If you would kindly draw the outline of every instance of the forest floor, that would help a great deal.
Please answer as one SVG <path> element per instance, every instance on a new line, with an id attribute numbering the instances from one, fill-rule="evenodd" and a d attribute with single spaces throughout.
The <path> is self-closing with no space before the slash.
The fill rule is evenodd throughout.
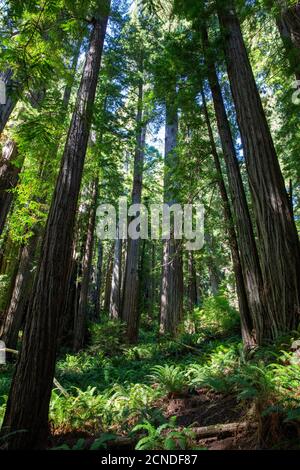
<path id="1" fill-rule="evenodd" d="M 76 355 L 67 351 L 61 353 L 56 370 L 56 386 L 53 390 L 50 411 L 51 435 L 48 448 L 73 449 L 194 449 L 223 450 L 258 449 L 299 449 L 300 411 L 300 368 L 297 352 L 291 350 L 291 346 L 299 336 L 283 338 L 276 344 L 259 349 L 246 358 L 243 352 L 241 340 L 234 325 L 228 332 L 218 328 L 205 328 L 199 333 L 190 334 L 182 333 L 176 340 L 160 339 L 145 321 L 138 345 L 130 346 L 122 343 L 123 332 L 122 325 L 107 321 L 91 327 L 90 347 Z M 2 367 L 0 379 L 0 420 L 4 413 L 6 398 L 13 369 L 13 363 Z"/>

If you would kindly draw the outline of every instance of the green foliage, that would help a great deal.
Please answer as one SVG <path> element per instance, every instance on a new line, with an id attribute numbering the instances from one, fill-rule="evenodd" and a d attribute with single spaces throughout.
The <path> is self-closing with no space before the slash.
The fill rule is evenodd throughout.
<path id="1" fill-rule="evenodd" d="M 128 420 L 137 420 L 144 417 L 147 417 L 147 413 L 154 400 L 158 397 L 158 393 L 149 386 L 142 384 L 136 383 L 134 384 L 116 385 L 110 390 L 110 394 L 105 409 L 110 421 L 117 423 L 123 423 Z"/>
<path id="2" fill-rule="evenodd" d="M 7 399 L 9 390 L 11 377 L 13 372 L 13 369 L 11 365 L 7 364 L 8 365 L 0 365 L 0 427 L 1 427 L 5 412 L 6 404 Z"/>
<path id="3" fill-rule="evenodd" d="M 176 417 L 172 417 L 168 423 L 165 423 L 156 428 L 155 426 L 148 421 L 146 421 L 134 427 L 132 431 L 135 432 L 145 431 L 147 435 L 139 440 L 135 448 L 137 450 L 187 450 L 193 448 L 193 441 L 195 437 L 194 433 L 189 428 L 185 428 L 179 431 L 176 425 Z"/>
<path id="4" fill-rule="evenodd" d="M 106 355 L 117 355 L 123 351 L 125 336 L 125 325 L 118 321 L 106 321 L 108 322 L 97 324 L 91 324 L 90 328 L 91 334 L 91 338 L 94 349 L 102 352 Z"/>
<path id="5" fill-rule="evenodd" d="M 195 387 L 207 387 L 219 392 L 230 392 L 232 387 L 230 380 L 230 375 L 234 370 L 237 364 L 238 358 L 238 353 L 235 343 L 228 346 L 220 344 L 206 358 L 205 364 L 193 364 L 188 368 L 187 373 L 191 385 Z"/>
<path id="6" fill-rule="evenodd" d="M 238 398 L 241 400 L 252 400 L 259 401 L 262 403 L 272 399 L 275 391 L 273 371 L 262 363 L 254 364 L 249 364 L 245 363 L 235 373 L 231 379 L 231 381 L 238 392 Z"/>
<path id="7" fill-rule="evenodd" d="M 54 426 L 76 429 L 84 429 L 97 431 L 109 429 L 113 425 L 123 426 L 127 420 L 137 420 L 141 417 L 147 417 L 147 411 L 157 396 L 157 392 L 147 385 L 136 383 L 135 384 L 115 385 L 111 387 L 102 393 L 97 392 L 95 387 L 90 387 L 84 391 L 74 387 L 70 391 L 70 395 L 64 396 L 56 390 L 52 391 L 52 396 L 50 408 L 50 418 L 52 419 Z"/>
<path id="8" fill-rule="evenodd" d="M 62 395 L 57 389 L 52 391 L 52 396 L 50 405 L 49 416 L 56 426 L 63 426 L 76 429 L 84 427 L 98 428 L 100 421 L 101 412 L 105 406 L 106 402 L 104 397 L 96 393 L 96 387 L 89 387 L 84 391 L 76 387 L 74 387 L 71 394 L 67 396 Z"/>
<path id="9" fill-rule="evenodd" d="M 179 367 L 172 365 L 166 365 L 162 366 L 158 365 L 152 369 L 152 373 L 149 377 L 154 384 L 158 384 L 159 386 L 164 392 L 172 394 L 178 394 L 186 392 L 187 388 L 187 382 L 185 372 Z"/>
<path id="10" fill-rule="evenodd" d="M 174 419 L 167 423 L 158 405 L 159 399 L 167 394 L 179 395 L 193 389 L 206 388 L 220 393 L 237 397 L 242 407 L 246 409 L 255 403 L 263 416 L 274 413 L 280 413 L 283 421 L 299 425 L 300 416 L 299 412 L 300 368 L 296 354 L 290 351 L 290 346 L 298 337 L 285 337 L 274 346 L 269 345 L 253 352 L 249 359 L 242 354 L 240 338 L 236 337 L 203 340 L 202 335 L 194 334 L 188 342 L 185 334 L 176 343 L 166 339 L 157 344 L 155 335 L 143 332 L 144 342 L 137 346 L 123 350 L 119 356 L 108 356 L 102 351 L 91 349 L 76 355 L 68 354 L 60 359 L 57 366 L 56 376 L 67 393 L 63 393 L 57 389 L 53 389 L 50 410 L 50 420 L 56 432 L 84 431 L 99 436 L 92 445 L 81 439 L 74 445 L 65 444 L 58 448 L 71 450 L 102 448 L 119 433 L 142 433 L 136 449 L 166 449 L 171 450 L 196 448 L 191 430 L 178 428 Z M 9 365 L 1 367 L 0 384 L 0 422 L 3 418 L 10 380 L 13 368 Z M 198 350 L 198 354 L 179 344 L 182 340 Z M 158 387 L 148 382 L 154 382 Z"/>
<path id="11" fill-rule="evenodd" d="M 83 438 L 78 439 L 78 440 L 75 445 L 71 447 L 67 444 L 63 444 L 63 445 L 57 447 L 53 447 L 52 450 L 71 450 L 75 451 L 84 450 L 99 450 L 106 449 L 107 447 L 107 443 L 115 440 L 116 438 L 117 437 L 113 434 L 109 433 L 103 433 L 100 438 L 95 439 L 93 443 L 88 447 L 87 446 L 86 440 Z"/>
<path id="12" fill-rule="evenodd" d="M 239 323 L 239 317 L 238 313 L 230 304 L 227 297 L 223 294 L 219 294 L 219 295 L 208 297 L 204 300 L 202 307 L 195 310 L 195 316 L 198 324 L 198 328 L 207 332 L 222 333 L 227 333 L 237 327 Z"/>

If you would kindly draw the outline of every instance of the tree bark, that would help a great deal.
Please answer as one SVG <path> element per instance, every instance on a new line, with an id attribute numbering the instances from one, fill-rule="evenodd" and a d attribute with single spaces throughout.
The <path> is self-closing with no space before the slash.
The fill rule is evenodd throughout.
<path id="1" fill-rule="evenodd" d="M 164 240 L 163 245 L 163 261 L 161 291 L 160 316 L 160 330 L 161 334 L 167 333 L 173 336 L 177 334 L 177 328 L 183 313 L 183 276 L 182 257 L 180 241 L 174 239 L 174 227 L 171 227 L 171 236 L 169 240 Z M 176 201 L 176 189 L 172 187 L 170 179 L 172 171 L 177 164 L 178 156 L 175 149 L 177 144 L 178 122 L 177 107 L 167 99 L 166 104 L 166 119 L 165 142 L 165 179 L 164 184 L 165 188 L 164 195 L 164 201 L 171 206 Z"/>
<path id="2" fill-rule="evenodd" d="M 121 267 L 122 259 L 122 240 L 118 238 L 115 242 L 114 255 L 111 290 L 109 314 L 111 319 L 116 320 L 121 318 L 121 281 L 122 271 Z"/>
<path id="3" fill-rule="evenodd" d="M 122 320 L 127 324 L 126 332 L 129 342 L 133 343 L 137 341 L 138 333 L 139 314 L 138 303 L 139 279 L 139 255 L 140 239 L 135 240 L 128 239 L 127 254 L 125 274 L 125 287 L 123 295 L 122 310 Z M 143 121 L 143 81 L 141 78 L 139 85 L 138 108 L 136 121 L 137 131 L 137 136 L 134 163 L 134 170 L 132 196 L 132 204 L 140 204 L 142 196 L 143 176 L 144 155 L 145 151 L 146 125 Z"/>
<path id="4" fill-rule="evenodd" d="M 294 330 L 299 325 L 300 313 L 300 254 L 299 241 L 294 220 L 291 213 L 290 204 L 271 135 L 242 36 L 239 22 L 234 8 L 230 2 L 227 6 L 218 9 L 220 23 L 224 31 L 224 46 L 230 83 L 244 150 L 258 234 L 259 250 L 263 280 L 267 302 L 267 319 L 264 334 L 265 339 L 275 339 L 281 334 Z"/>
<path id="5" fill-rule="evenodd" d="M 149 303 L 149 315 L 153 316 L 155 309 L 157 300 L 156 295 L 157 283 L 157 279 L 155 270 L 156 266 L 156 244 L 154 240 L 153 240 L 151 244 L 151 275 L 150 282 Z"/>
<path id="6" fill-rule="evenodd" d="M 226 225 L 227 234 L 232 258 L 235 277 L 241 323 L 241 329 L 244 346 L 247 351 L 256 345 L 256 335 L 254 330 L 254 326 L 252 318 L 252 313 L 248 301 L 247 290 L 244 278 L 244 272 L 241 259 L 238 240 L 234 224 L 234 221 L 225 183 L 223 176 L 221 165 L 214 138 L 204 92 L 205 91 L 201 90 L 202 99 L 204 112 L 210 140 L 212 153 L 217 174 L 219 189 L 223 204 L 224 217 Z M 240 178 L 240 185 L 239 189 L 243 190 L 239 170 L 236 166 L 236 171 L 234 175 L 228 173 L 229 178 L 234 177 Z M 223 122 L 226 127 L 227 117 L 222 113 L 219 118 L 223 117 Z M 218 94 L 218 100 L 215 104 L 220 103 L 222 96 Z M 244 199 L 244 205 L 246 203 L 244 192 L 239 196 Z M 234 153 L 231 153 L 231 159 L 236 161 Z M 231 134 L 228 124 L 227 132 L 229 137 Z M 250 222 L 248 219 L 249 215 L 248 210 L 246 213 L 248 223 Z M 237 220 L 237 224 L 243 222 Z M 243 265 L 246 266 L 246 258 Z M 233 185 L 231 180 L 229 185 Z M 214 81 L 214 89 L 215 87 L 215 79 Z M 225 152 L 225 144 L 224 146 L 224 154 Z M 242 233 L 240 228 L 239 233 Z M 253 238 L 253 231 L 251 235 Z M 246 205 L 244 209 L 248 207 Z"/>
<path id="7" fill-rule="evenodd" d="M 78 274 L 79 266 L 76 256 L 75 250 L 74 249 L 71 265 L 67 291 L 66 292 L 66 299 L 64 313 L 61 319 L 61 323 L 59 337 L 59 346 L 69 347 L 72 348 L 74 341 L 74 318 L 78 309 L 79 298 L 79 294 L 77 286 L 77 278 Z"/>
<path id="8" fill-rule="evenodd" d="M 109 312 L 111 293 L 112 278 L 113 264 L 113 258 L 114 246 L 113 244 L 108 253 L 107 264 L 106 263 L 105 283 L 104 302 L 103 311 L 107 313 Z"/>
<path id="9" fill-rule="evenodd" d="M 89 217 L 84 253 L 82 263 L 82 279 L 79 300 L 78 310 L 74 320 L 74 343 L 73 347 L 74 351 L 79 351 L 84 345 L 86 333 L 86 327 L 88 304 L 88 295 L 91 276 L 93 251 L 94 243 L 94 238 L 98 192 L 98 187 L 99 181 L 97 177 L 93 184 L 91 208 L 90 206 Z"/>
<path id="10" fill-rule="evenodd" d="M 60 319 L 64 309 L 66 292 L 72 254 L 72 239 L 77 203 L 91 122 L 92 114 L 108 17 L 109 1 L 105 5 L 107 10 L 102 18 L 92 19 L 92 33 L 83 73 L 62 159 L 62 163 L 49 213 L 36 279 L 28 309 L 28 313 L 21 352 L 10 390 L 3 426 L 3 433 L 13 432 L 8 444 L 9 449 L 34 449 L 41 448 L 45 445 L 48 433 L 48 412 L 54 373 Z M 17 433 L 22 430 L 27 432 Z"/>
<path id="11" fill-rule="evenodd" d="M 7 310 L 5 324 L 2 329 L 2 335 L 7 346 L 12 349 L 16 349 L 18 334 L 24 320 L 26 307 L 33 279 L 33 267 L 36 254 L 36 247 L 42 238 L 44 227 L 40 226 L 36 226 L 33 230 L 34 234 L 29 240 L 27 245 L 22 248 L 19 268 L 11 298 L 10 305 Z M 11 182 L 11 186 L 16 186 L 19 174 L 21 168 L 15 166 L 9 163 L 7 170 L 3 169 L 6 179 L 9 173 L 13 172 L 15 176 Z M 68 84 L 65 88 L 64 98 L 62 103 L 63 107 L 63 115 L 65 116 L 68 108 L 71 92 L 71 84 Z M 12 154 L 11 160 L 15 160 L 17 156 L 17 146 L 15 141 L 8 141 L 5 146 L 9 154 Z M 74 73 L 77 65 L 81 41 L 74 55 L 73 65 L 72 69 Z M 44 181 L 51 176 L 48 169 L 45 172 L 41 170 L 40 178 Z M 35 100 L 35 105 L 39 104 L 45 95 L 40 93 Z M 3 220 L 6 219 L 9 208 L 3 215 Z M 39 199 L 39 203 L 44 204 L 47 202 Z M 11 200 L 8 200 L 8 206 L 11 206 Z M 41 168 L 46 167 L 42 163 Z M 3 151 L 4 157 L 7 152 Z M 9 194 L 12 199 L 13 194 Z M 2 220 L 1 213 L 0 218 Z"/>
<path id="12" fill-rule="evenodd" d="M 94 309 L 94 318 L 98 321 L 100 317 L 101 299 L 102 277 L 103 250 L 102 241 L 98 239 L 97 244 L 97 257 L 96 278 L 95 294 Z"/>
<path id="13" fill-rule="evenodd" d="M 8 280 L 7 287 L 4 292 L 1 292 L 0 330 L 2 330 L 4 324 L 6 319 L 6 316 L 10 301 L 12 297 L 16 280 L 18 274 L 18 270 L 21 256 L 21 250 L 20 246 L 15 243 L 11 238 L 8 238 L 8 242 L 5 255 L 5 259 L 2 266 L 2 273 L 6 275 Z"/>
<path id="14" fill-rule="evenodd" d="M 194 255 L 192 251 L 189 251 L 188 254 L 188 307 L 190 312 L 193 312 L 195 307 L 197 304 L 197 293 L 196 276 L 195 263 L 194 259 Z"/>
<path id="15" fill-rule="evenodd" d="M 6 315 L 4 324 L 1 330 L 0 336 L 8 348 L 15 349 L 17 345 L 18 335 L 23 323 L 30 290 L 34 274 L 33 271 L 34 257 L 38 241 L 38 234 L 34 234 L 27 243 L 21 250 L 20 261 L 9 306 Z"/>
<path id="16" fill-rule="evenodd" d="M 252 322 L 247 323 L 250 329 L 249 332 L 257 344 L 261 344 L 264 334 L 264 320 L 266 316 L 266 301 L 261 269 L 257 247 L 245 191 L 236 154 L 235 148 L 229 123 L 215 66 L 211 60 L 207 59 L 208 73 L 209 82 L 212 93 L 218 128 L 225 162 L 232 205 L 234 213 L 234 218 L 243 273 L 243 276 Z M 207 32 L 203 31 L 203 38 L 204 47 L 209 47 Z"/>

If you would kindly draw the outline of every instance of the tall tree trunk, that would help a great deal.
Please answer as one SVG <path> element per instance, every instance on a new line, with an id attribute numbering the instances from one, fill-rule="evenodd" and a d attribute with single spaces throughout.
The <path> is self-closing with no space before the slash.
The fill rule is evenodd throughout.
<path id="1" fill-rule="evenodd" d="M 138 334 L 138 324 L 139 320 L 138 303 L 139 277 L 139 253 L 140 239 L 134 240 L 129 238 L 128 242 L 125 275 L 125 287 L 123 296 L 122 311 L 122 318 L 127 327 L 127 337 L 129 341 L 133 343 L 137 340 Z M 146 126 L 143 122 L 143 81 L 141 78 L 139 85 L 138 108 L 136 121 L 137 129 L 137 137 L 134 161 L 134 170 L 132 196 L 132 204 L 140 204 L 142 196 L 143 174 L 146 132 Z"/>
<path id="2" fill-rule="evenodd" d="M 156 245 L 154 239 L 151 244 L 151 264 L 150 283 L 149 304 L 149 315 L 153 316 L 155 310 L 156 304 L 156 294 L 157 282 L 155 269 L 156 267 Z"/>
<path id="3" fill-rule="evenodd" d="M 74 322 L 74 343 L 73 347 L 74 351 L 79 351 L 84 345 L 86 333 L 86 328 L 88 304 L 88 299 L 89 287 L 91 278 L 92 262 L 94 242 L 94 238 L 98 192 L 98 187 L 99 181 L 97 177 L 93 184 L 91 208 L 90 206 L 89 217 L 82 266 L 82 278 L 79 301 L 78 310 Z"/>
<path id="4" fill-rule="evenodd" d="M 258 233 L 260 258 L 268 311 L 268 316 L 264 333 L 266 339 L 273 339 L 284 333 L 297 328 L 300 317 L 300 252 L 299 241 L 294 220 L 291 213 L 290 204 L 271 135 L 247 53 L 236 13 L 230 2 L 228 6 L 219 9 L 219 21 L 225 33 L 224 44 L 229 78 L 237 115 L 245 157 Z"/>
<path id="5" fill-rule="evenodd" d="M 238 240 L 234 224 L 234 221 L 228 196 L 226 186 L 224 180 L 220 161 L 214 138 L 204 92 L 202 89 L 201 91 L 203 106 L 208 132 L 211 144 L 212 153 L 217 174 L 219 189 L 223 204 L 224 217 L 225 221 L 229 244 L 231 252 L 235 277 L 241 323 L 241 329 L 244 346 L 246 350 L 250 349 L 256 345 L 256 337 L 253 324 L 252 313 L 248 303 L 247 288 L 245 284 L 243 267 L 240 256 Z M 236 168 L 237 173 L 233 176 L 240 178 L 240 191 L 242 188 L 242 182 L 239 173 L 239 169 Z M 222 116 L 228 124 L 226 114 Z M 228 136 L 231 135 L 229 127 L 227 128 Z M 233 175 L 228 173 L 230 179 Z M 219 100 L 222 96 L 218 94 Z M 231 158 L 235 158 L 234 153 Z M 244 197 L 243 192 L 240 197 Z M 247 204 L 245 200 L 243 204 Z M 247 210 L 247 217 L 249 216 Z M 232 186 L 233 184 L 230 180 Z"/>
<path id="6" fill-rule="evenodd" d="M 37 254 L 37 247 L 43 235 L 44 226 L 36 226 L 33 230 L 34 234 L 26 245 L 21 249 L 20 263 L 13 290 L 9 306 L 7 310 L 5 322 L 3 326 L 1 335 L 9 348 L 15 350 L 19 331 L 24 320 L 26 307 L 27 305 L 34 274 L 33 269 L 34 261 Z M 16 185 L 21 167 L 8 163 L 6 172 L 4 169 L 4 174 L 6 178 L 13 172 L 14 176 L 10 181 L 12 186 Z M 66 115 L 69 103 L 71 91 L 71 84 L 68 84 L 65 88 L 63 103 L 63 115 Z M 6 141 L 5 150 L 7 148 L 13 162 L 17 157 L 17 146 L 15 141 Z M 80 42 L 74 56 L 73 66 L 72 69 L 74 73 L 77 65 L 81 41 Z M 40 178 L 44 181 L 51 176 L 47 167 L 45 171 L 41 170 Z M 39 104 L 45 95 L 41 92 L 35 100 L 35 105 Z M 46 201 L 37 199 L 39 203 L 46 204 Z M 5 217 L 8 214 L 3 214 L 3 221 Z M 7 152 L 4 150 L 3 155 L 5 156 Z M 41 168 L 46 167 L 42 163 Z M 7 194 L 12 197 L 12 194 L 8 193 Z"/>
<path id="7" fill-rule="evenodd" d="M 111 293 L 112 280 L 113 262 L 113 258 L 114 246 L 113 244 L 108 253 L 107 263 L 106 266 L 105 281 L 104 302 L 103 309 L 105 313 L 109 312 Z"/>
<path id="8" fill-rule="evenodd" d="M 99 321 L 100 313 L 101 290 L 102 286 L 102 272 L 103 254 L 103 250 L 102 241 L 101 240 L 97 240 L 97 257 L 96 278 L 95 294 L 94 307 L 94 318 Z"/>
<path id="9" fill-rule="evenodd" d="M 112 276 L 111 292 L 110 299 L 110 306 L 109 310 L 110 318 L 116 320 L 121 317 L 121 275 L 122 269 L 121 271 L 122 255 L 122 241 L 119 237 L 115 242 L 114 256 Z"/>
<path id="10" fill-rule="evenodd" d="M 195 307 L 197 304 L 197 295 L 196 274 L 194 258 L 194 255 L 192 251 L 189 251 L 188 254 L 188 304 L 189 312 L 193 312 Z"/>
<path id="11" fill-rule="evenodd" d="M 127 240 L 123 240 L 122 244 L 123 248 L 122 253 L 122 263 L 121 263 L 125 268 L 126 270 L 127 260 L 127 256 L 128 242 Z M 121 285 L 121 290 L 120 294 L 121 298 L 121 320 L 122 318 L 122 304 L 124 296 L 125 288 L 125 271 L 123 276 L 122 274 Z"/>
<path id="12" fill-rule="evenodd" d="M 139 296 L 138 301 L 139 307 L 143 312 L 147 312 L 148 308 L 149 292 L 149 273 L 147 260 L 146 247 L 146 240 L 142 240 L 141 244 L 139 260 Z"/>
<path id="13" fill-rule="evenodd" d="M 62 163 L 49 213 L 36 279 L 31 300 L 29 306 L 21 353 L 10 390 L 3 426 L 4 433 L 13 432 L 8 444 L 10 449 L 36 449 L 45 446 L 48 433 L 48 412 L 54 373 L 60 318 L 63 313 L 72 253 L 72 239 L 77 203 L 91 122 L 92 114 L 108 17 L 109 1 L 104 4 L 107 10 L 101 18 L 93 19 L 90 45 L 83 71 L 77 99 L 62 159 Z M 22 430 L 27 432 L 17 433 Z"/>
<path id="14" fill-rule="evenodd" d="M 163 241 L 163 262 L 162 273 L 161 294 L 160 317 L 160 332 L 163 334 L 167 333 L 174 336 L 176 334 L 178 325 L 182 318 L 183 308 L 183 272 L 181 246 L 180 241 L 174 240 L 174 225 L 171 229 L 171 239 Z M 165 188 L 164 195 L 164 201 L 171 206 L 176 201 L 176 192 L 172 187 L 170 180 L 170 176 L 177 163 L 178 157 L 175 149 L 177 144 L 178 122 L 177 107 L 167 99 L 166 104 L 166 118 L 165 141 L 165 179 L 164 184 Z"/>
<path id="15" fill-rule="evenodd" d="M 266 300 L 259 257 L 253 228 L 245 192 L 233 140 L 230 126 L 227 115 L 217 74 L 214 63 L 208 57 L 207 62 L 209 83 L 211 88 L 218 128 L 225 161 L 229 187 L 233 209 L 241 261 L 245 288 L 254 331 L 252 331 L 251 323 L 248 323 L 249 327 L 249 333 L 258 344 L 261 344 L 264 333 L 264 320 L 267 314 L 266 309 Z M 203 42 L 205 48 L 209 48 L 207 32 L 203 30 Z"/>
<path id="16" fill-rule="evenodd" d="M 19 265 L 9 306 L 6 315 L 5 322 L 1 330 L 0 335 L 1 338 L 5 343 L 8 348 L 15 349 L 17 344 L 18 336 L 20 330 L 23 322 L 30 291 L 34 274 L 32 271 L 34 262 L 34 257 L 38 241 L 38 234 L 34 234 L 30 239 L 27 244 L 21 249 L 21 253 Z"/>
<path id="17" fill-rule="evenodd" d="M 210 287 L 210 294 L 214 296 L 218 294 L 221 281 L 221 274 L 215 255 L 215 249 L 214 251 L 215 241 L 213 236 L 207 233 L 205 236 L 206 245 L 209 253 L 207 264 L 209 277 Z"/>
<path id="18" fill-rule="evenodd" d="M 2 233 L 5 225 L 6 219 L 10 209 L 12 203 L 13 197 L 13 193 L 10 191 L 15 188 L 17 184 L 20 171 L 22 166 L 21 162 L 17 162 L 18 152 L 17 146 L 16 142 L 12 140 L 8 140 L 5 144 L 3 148 L 2 155 L 0 162 L 0 236 Z"/>
<path id="19" fill-rule="evenodd" d="M 2 273 L 6 275 L 9 281 L 7 287 L 4 292 L 1 292 L 1 308 L 0 329 L 2 330 L 4 324 L 6 320 L 7 312 L 9 306 L 10 300 L 12 297 L 18 273 L 19 266 L 21 255 L 21 248 L 9 238 L 5 257 L 5 261 L 2 266 L 3 270 Z"/>
<path id="20" fill-rule="evenodd" d="M 72 348 L 74 341 L 74 318 L 78 309 L 79 297 L 79 293 L 77 287 L 77 278 L 78 274 L 79 266 L 76 256 L 75 250 L 74 249 L 71 265 L 67 291 L 66 292 L 66 299 L 64 313 L 61 319 L 61 323 L 59 337 L 59 346 L 63 345 Z"/>

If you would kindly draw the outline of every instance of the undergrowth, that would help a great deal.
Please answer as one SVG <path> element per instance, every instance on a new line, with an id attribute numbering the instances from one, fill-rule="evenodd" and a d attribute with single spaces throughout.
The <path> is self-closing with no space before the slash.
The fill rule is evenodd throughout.
<path id="1" fill-rule="evenodd" d="M 300 365 L 299 352 L 291 350 L 292 345 L 299 337 L 298 333 L 279 339 L 276 344 L 269 345 L 252 352 L 249 358 L 245 356 L 236 326 L 236 313 L 222 297 L 205 300 L 202 308 L 194 312 L 195 332 L 190 334 L 183 330 L 176 340 L 159 338 L 157 332 L 146 325 L 142 328 L 139 345 L 129 346 L 124 342 L 124 325 L 109 321 L 91 327 L 91 344 L 86 350 L 77 354 L 66 353 L 58 359 L 55 376 L 61 386 L 53 389 L 50 410 L 50 421 L 54 435 L 78 431 L 86 431 L 97 438 L 94 448 L 105 446 L 105 436 L 142 434 L 137 449 L 182 448 L 197 448 L 192 432 L 188 428 L 180 429 L 176 426 L 175 417 L 172 422 L 164 416 L 160 403 L 168 398 L 195 393 L 202 389 L 209 389 L 215 392 L 235 396 L 245 410 L 254 408 L 255 417 L 259 422 L 263 445 L 274 446 L 263 438 L 263 423 L 270 416 L 277 417 L 277 425 L 289 426 L 299 432 L 300 422 Z M 0 420 L 3 419 L 13 365 L 1 366 L 0 383 Z"/>

